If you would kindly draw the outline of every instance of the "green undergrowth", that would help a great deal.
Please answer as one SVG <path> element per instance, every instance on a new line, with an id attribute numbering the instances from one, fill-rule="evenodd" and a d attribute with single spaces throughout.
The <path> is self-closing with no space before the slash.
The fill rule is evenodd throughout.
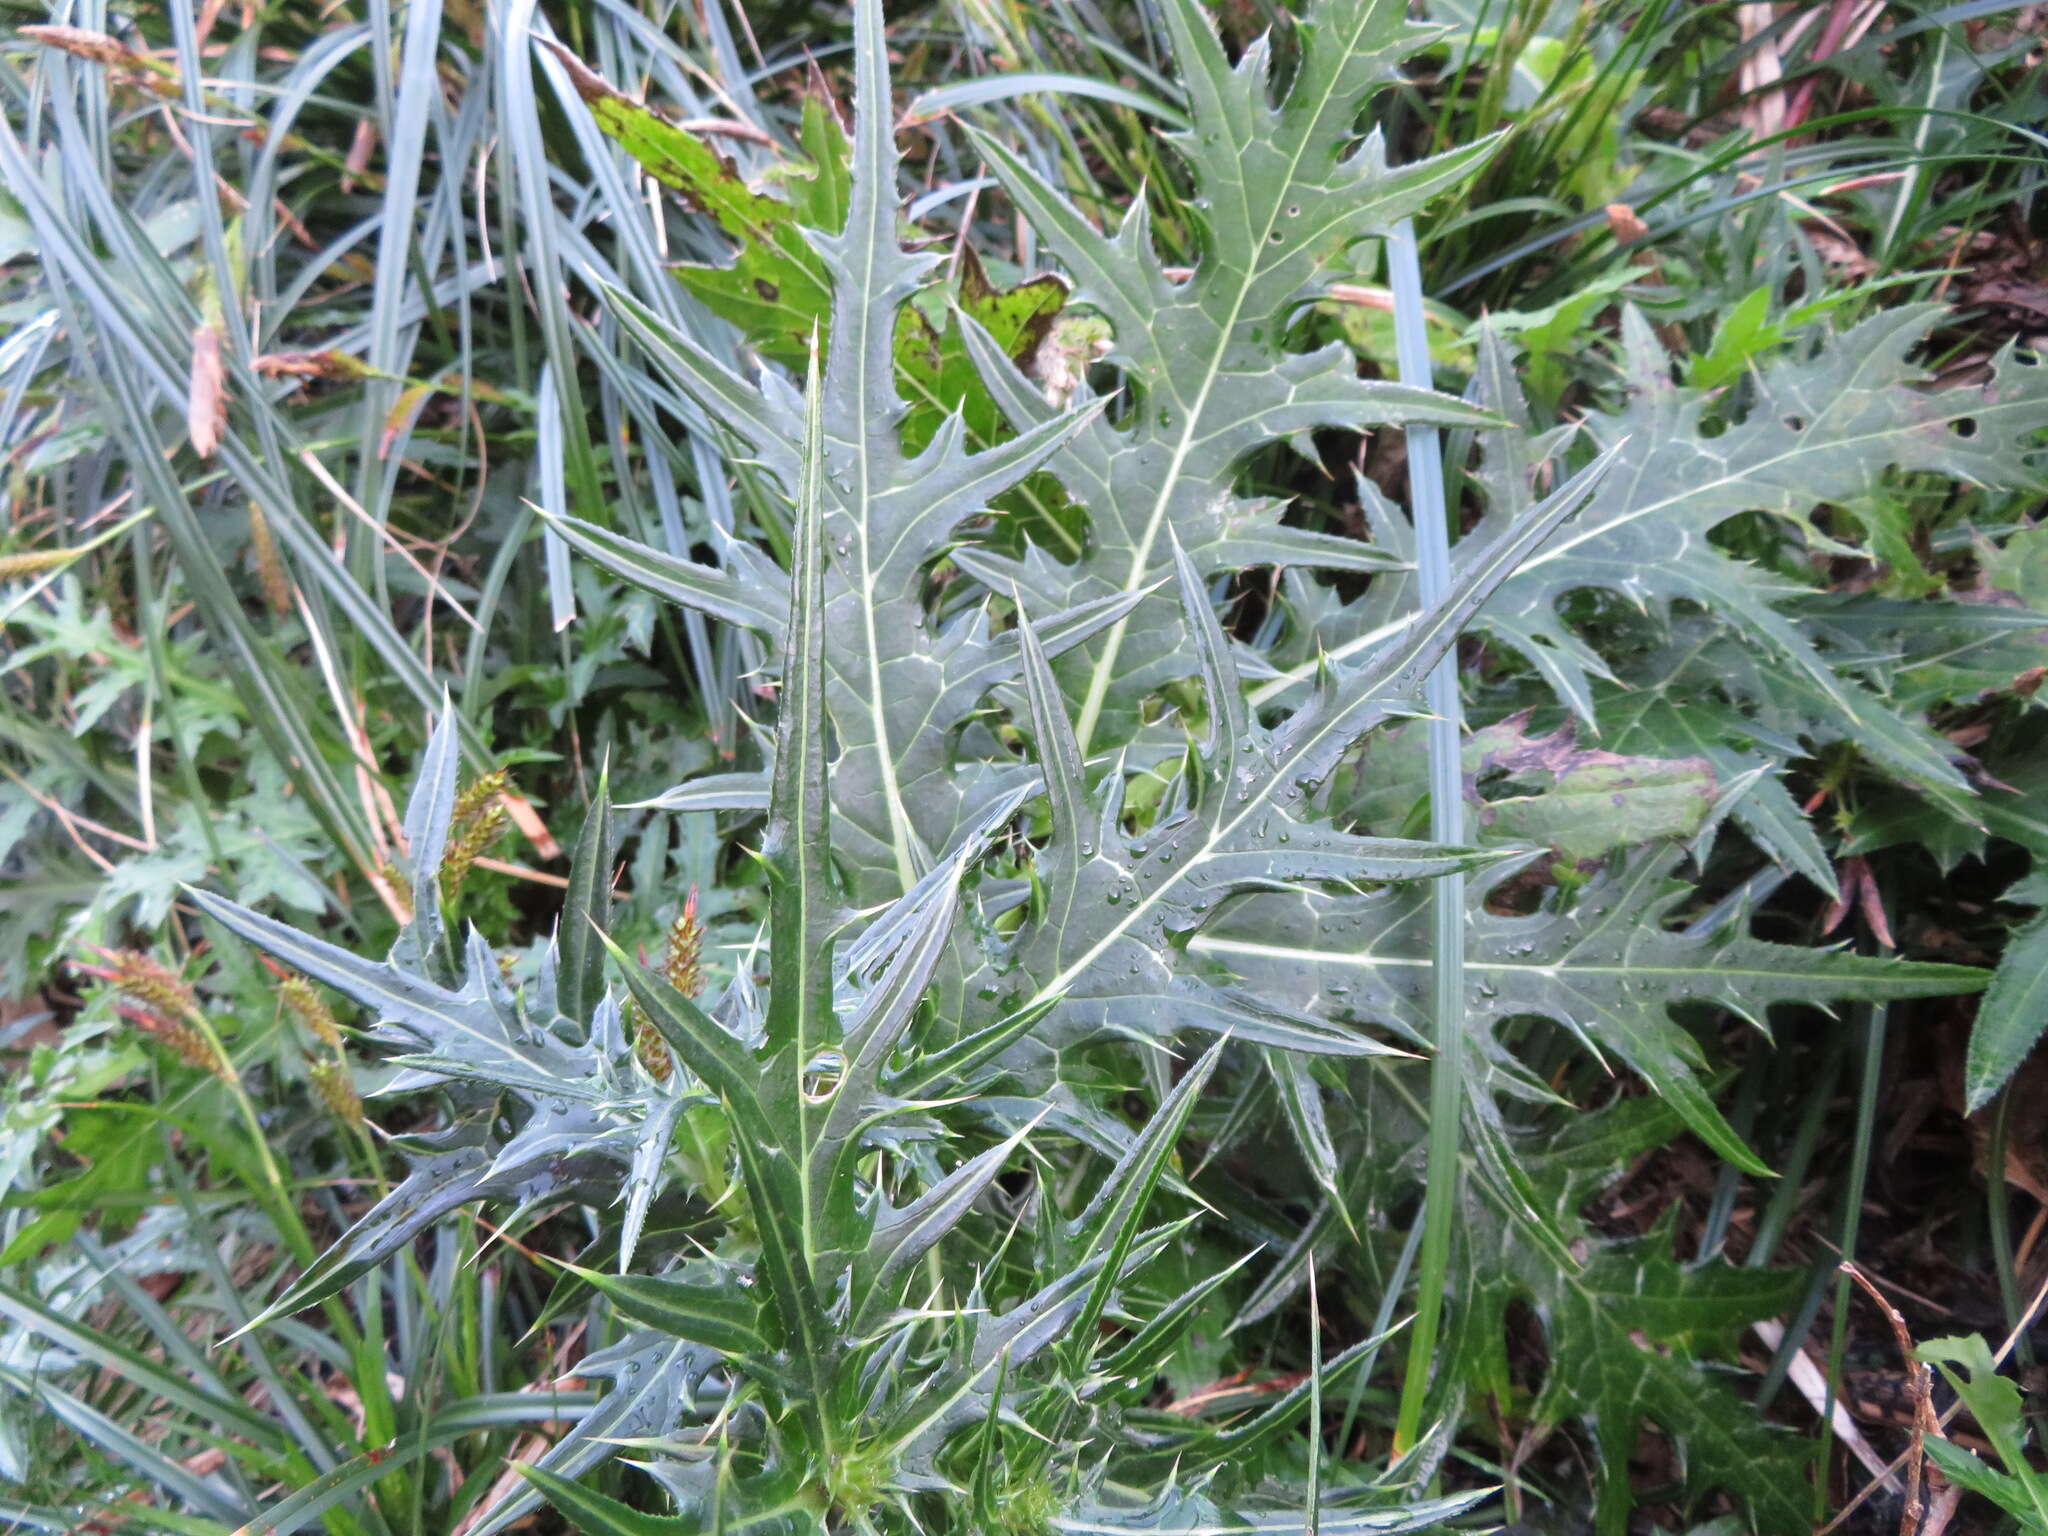
<path id="1" fill-rule="evenodd" d="M 1873 1323 L 1835 1264 L 1895 1251 L 1870 1193 L 1879 1103 L 1931 1039 L 1965 1163 L 1964 1113 L 2000 1148 L 2042 1019 L 2045 368 L 1997 282 L 2031 248 L 2040 64 L 1981 9 L 1741 38 L 1734 18 L 1665 6 L 1257 6 L 820 8 L 472 7 L 414 5 L 38 17 L 0 46 L 9 506 L 0 525 L 0 952 L 13 1063 L 0 1116 L 0 1509 L 30 1529 L 145 1527 L 189 1535 L 791 1532 L 1381 1532 L 1500 1524 L 1804 1532 L 1868 1489 L 1803 1394 Z M 2002 1184 L 1953 1234 L 2006 1328 L 1924 1347 L 1989 1436 L 1990 1455 L 1930 1433 L 1927 1465 L 2032 1529 L 2041 1481 L 2001 1367 L 2032 1349 Z"/>

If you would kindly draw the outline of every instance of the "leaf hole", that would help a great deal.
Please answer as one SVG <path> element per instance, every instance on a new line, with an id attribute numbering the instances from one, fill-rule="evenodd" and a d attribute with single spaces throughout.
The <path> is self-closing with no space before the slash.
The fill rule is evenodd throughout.
<path id="1" fill-rule="evenodd" d="M 1978 433 L 1978 425 L 1974 418 L 1965 417 L 1954 422 L 1951 429 L 1956 436 L 1966 440 L 1975 438 Z"/>
<path id="2" fill-rule="evenodd" d="M 801 1090 L 805 1098 L 812 1102 L 821 1102 L 831 1099 L 838 1089 L 843 1079 L 846 1065 L 844 1056 L 839 1051 L 824 1051 L 815 1056 L 806 1064 L 801 1080 Z"/>

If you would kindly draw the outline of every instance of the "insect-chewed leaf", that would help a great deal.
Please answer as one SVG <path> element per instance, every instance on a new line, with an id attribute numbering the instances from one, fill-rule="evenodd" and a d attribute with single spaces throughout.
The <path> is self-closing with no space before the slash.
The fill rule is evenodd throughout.
<path id="1" fill-rule="evenodd" d="M 1802 589 L 1720 552 L 1707 536 L 1730 518 L 1762 509 L 1802 525 L 1821 504 L 1856 504 L 1893 470 L 1924 470 L 1980 484 L 2037 484 L 2045 471 L 2035 435 L 2048 420 L 2048 370 L 2022 366 L 2010 347 L 1995 360 L 1988 385 L 1930 389 L 1911 359 L 1941 312 L 1937 306 L 1909 305 L 1887 310 L 1828 340 L 1810 358 L 1784 357 L 1754 373 L 1754 395 L 1740 419 L 1711 437 L 1704 428 L 1716 394 L 1672 383 L 1661 346 L 1633 308 L 1625 316 L 1632 370 L 1629 400 L 1617 411 L 1588 413 L 1584 428 L 1603 444 L 1619 445 L 1618 464 L 1568 535 L 1532 557 L 1489 604 L 1479 623 L 1526 658 L 1582 717 L 1593 719 L 1592 677 L 1607 675 L 1607 664 L 1563 623 L 1556 606 L 1567 592 L 1598 587 L 1663 612 L 1679 600 L 1702 604 L 1722 618 L 1783 675 L 1787 669 L 1820 695 L 1836 728 L 1895 774 L 1927 791 L 1958 799 L 1969 791 L 1941 741 L 1828 660 L 1784 608 Z M 1491 337 L 1482 348 L 1481 399 L 1513 420 L 1527 415 L 1502 342 Z M 1493 506 L 1481 528 L 1512 526 L 1526 503 L 1526 481 L 1515 473 L 1482 475 Z"/>

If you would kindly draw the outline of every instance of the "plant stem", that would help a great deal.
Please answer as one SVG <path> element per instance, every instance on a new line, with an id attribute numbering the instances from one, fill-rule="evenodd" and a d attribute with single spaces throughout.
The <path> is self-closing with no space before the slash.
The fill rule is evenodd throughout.
<path id="1" fill-rule="evenodd" d="M 1877 1093 L 1882 1070 L 1889 1010 L 1881 1005 L 1859 1010 L 1864 1016 L 1864 1047 L 1849 1176 L 1844 1193 L 1840 1243 L 1841 1263 L 1855 1262 L 1862 1205 L 1867 1182 L 1871 1144 L 1874 1139 Z M 1829 1469 L 1834 1433 L 1834 1413 L 1847 1334 L 1850 1287 L 1848 1271 L 1838 1268 L 1834 1297 L 1825 1402 L 1822 1408 L 1814 1513 L 1817 1525 L 1825 1520 L 1829 1491 Z"/>
<path id="2" fill-rule="evenodd" d="M 1417 1308 L 1396 1425 L 1395 1455 L 1411 1448 L 1419 1433 L 1440 1324 L 1458 1199 L 1460 1128 L 1463 1094 L 1465 877 L 1459 873 L 1440 877 L 1433 887 L 1432 1019 L 1434 1040 L 1427 1163 Z M 1465 841 L 1461 773 L 1461 722 L 1456 650 L 1452 645 L 1434 667 L 1426 684 L 1431 840 L 1460 846 Z M 1450 584 L 1449 534 L 1439 434 L 1434 427 L 1412 426 L 1406 432 L 1411 511 L 1416 535 L 1419 604 L 1426 611 L 1440 601 Z M 1431 372 L 1419 262 L 1412 221 L 1403 220 L 1387 243 L 1400 378 L 1407 384 L 1430 386 Z"/>
<path id="3" fill-rule="evenodd" d="M 1988 1229 L 1999 1293 L 2008 1331 L 2018 1331 L 2025 1316 L 2018 1287 L 2011 1227 L 2007 1176 L 2013 1095 L 2009 1089 L 1999 1096 L 1993 1114 L 1985 1171 L 1986 1181 Z M 2031 1340 L 2022 1333 L 2018 1345 L 2021 1363 L 2031 1365 Z"/>

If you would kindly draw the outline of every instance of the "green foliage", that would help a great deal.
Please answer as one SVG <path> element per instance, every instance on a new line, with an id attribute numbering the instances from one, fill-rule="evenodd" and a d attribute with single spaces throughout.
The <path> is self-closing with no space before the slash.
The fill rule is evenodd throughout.
<path id="1" fill-rule="evenodd" d="M 1968 1064 L 1968 1102 L 1973 1109 L 1982 1107 L 1996 1096 L 2048 1026 L 2048 915 L 2042 915 L 2015 931 L 1986 994 L 1973 1031 Z"/>
<path id="2" fill-rule="evenodd" d="M 1811 1320 L 1806 1275 L 1771 1266 L 1787 1218 L 1854 1253 L 1866 1144 L 1814 1165 L 1800 1095 L 1824 1121 L 1856 999 L 1904 1015 L 1983 990 L 1964 1088 L 1991 1101 L 2039 1038 L 2043 884 L 2040 493 L 2048 394 L 2034 358 L 1925 299 L 1966 233 L 2027 185 L 2003 150 L 2031 65 L 1931 16 L 1838 63 L 1879 108 L 1805 123 L 1765 161 L 1703 56 L 1763 50 L 1719 13 L 1304 0 L 1255 38 L 1246 8 L 934 7 L 898 18 L 810 9 L 378 5 L 322 13 L 147 11 L 10 39 L 0 409 L 13 501 L 0 526 L 0 970 L 37 990 L 0 1110 L 0 1476 L 23 1525 L 495 1536 L 541 1505 L 592 1532 L 1393 1532 L 1487 1521 L 1493 1489 L 1618 1534 L 1638 1519 L 1640 1438 L 1673 1452 L 1658 1502 L 1764 1531 L 1810 1529 L 1818 1467 L 1798 1408 L 1758 1409 L 1735 1359 L 1744 1327 L 1790 1318 L 1780 1370 Z M 1956 1480 L 2037 1521 L 2012 1394 L 1978 1345 L 1941 1355 L 1999 1458 L 1929 1448 Z M 1419 216 L 1441 393 L 1386 379 L 1419 303 L 1373 286 L 1385 235 Z M 1603 1203 L 1620 1170 L 1709 1167 L 1705 1226 L 1676 1201 L 1638 1220 Z M 1455 544 L 1425 590 L 1409 512 L 1440 453 Z M 1422 1197 L 1460 1219 L 1415 1269 L 1410 1215 Z M 1398 1325 L 1449 1262 L 1434 1351 Z M 1576 1454 L 1495 1464 L 1499 1436 L 1572 1438 Z M 1872 255 L 1848 277 L 1821 257 L 1848 230 Z M 899 117 L 891 77 L 942 84 Z M 1729 1211 L 1769 1207 L 1728 1254 Z"/>
<path id="3" fill-rule="evenodd" d="M 1575 1214 L 1587 1194 L 1629 1157 L 1669 1136 L 1667 1115 L 1646 1105 L 1623 1103 L 1591 1117 L 1526 1164 L 1530 1203 L 1551 1228 L 1544 1241 L 1509 1242 L 1504 1263 L 1475 1244 L 1470 1279 L 1477 1302 L 1472 1326 L 1503 1330 L 1502 1302 L 1516 1292 L 1532 1301 L 1544 1323 L 1549 1349 L 1548 1371 L 1530 1414 L 1539 1425 L 1583 1419 L 1603 1467 L 1594 1521 L 1602 1532 L 1626 1531 L 1632 1499 L 1625 1472 L 1642 1421 L 1668 1432 L 1680 1452 L 1688 1488 L 1738 1491 L 1760 1531 L 1796 1532 L 1807 1527 L 1803 1443 L 1763 1422 L 1704 1363 L 1730 1358 L 1743 1328 L 1795 1306 L 1802 1282 L 1797 1274 L 1714 1263 L 1690 1265 L 1677 1262 L 1668 1226 L 1633 1241 L 1601 1241 L 1584 1232 Z M 1527 1220 L 1526 1212 L 1473 1211 L 1478 1231 Z M 1561 1263 L 1552 1246 L 1563 1237 L 1573 1253 Z"/>
<path id="4" fill-rule="evenodd" d="M 2023 1449 L 2028 1436 L 2019 1389 L 2007 1378 L 1999 1375 L 1989 1349 L 1980 1336 L 1931 1340 L 1916 1351 L 1917 1358 L 1936 1367 L 1990 1442 L 1999 1468 L 1988 1465 L 1978 1455 L 1938 1436 L 1927 1440 L 1928 1456 L 1950 1480 L 2014 1518 L 2022 1531 L 2048 1530 L 2048 1479 L 2030 1464 Z"/>

